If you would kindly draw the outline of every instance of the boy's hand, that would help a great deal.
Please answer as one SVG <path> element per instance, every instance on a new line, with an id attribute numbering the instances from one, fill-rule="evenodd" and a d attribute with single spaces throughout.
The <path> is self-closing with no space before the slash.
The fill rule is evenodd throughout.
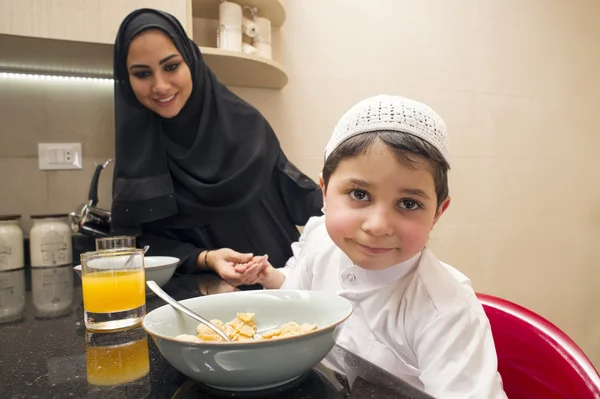
<path id="1" fill-rule="evenodd" d="M 199 255 L 198 264 L 202 270 L 212 270 L 222 279 L 231 285 L 236 286 L 245 284 L 245 281 L 242 281 L 240 274 L 235 272 L 234 268 L 236 264 L 248 262 L 253 258 L 253 254 L 246 254 L 240 253 L 229 248 L 223 248 L 216 250 L 204 251 Z"/>
<path id="2" fill-rule="evenodd" d="M 244 281 L 250 281 L 248 284 L 258 283 L 264 286 L 269 280 L 275 269 L 268 261 L 268 254 L 263 256 L 256 256 L 249 262 L 241 264 L 237 264 L 234 268 L 235 271 L 241 274 Z"/>
<path id="3" fill-rule="evenodd" d="M 243 263 L 237 263 L 234 268 L 236 272 L 241 273 L 242 273 L 246 272 L 249 268 L 258 265 L 256 264 L 260 264 L 268 259 L 268 255 L 262 255 L 260 256 L 255 256 L 248 260 L 247 262 Z"/>

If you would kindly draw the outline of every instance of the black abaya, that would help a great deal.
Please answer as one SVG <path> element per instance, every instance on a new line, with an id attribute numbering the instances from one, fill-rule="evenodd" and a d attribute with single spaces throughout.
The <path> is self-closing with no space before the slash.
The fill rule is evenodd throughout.
<path id="1" fill-rule="evenodd" d="M 198 47 L 187 36 L 181 25 L 173 16 L 157 10 L 141 9 L 131 13 L 121 24 L 115 43 L 114 58 L 115 88 L 115 138 L 116 160 L 113 187 L 112 226 L 113 234 L 134 234 L 140 236 L 138 242 L 151 245 L 149 254 L 177 256 L 182 260 L 181 271 L 195 271 L 198 254 L 203 250 L 227 247 L 243 253 L 268 254 L 273 265 L 280 268 L 291 255 L 291 245 L 299 236 L 296 225 L 304 225 L 309 217 L 321 214 L 322 200 L 320 188 L 287 160 L 271 127 L 259 111 L 236 95 L 218 81 L 203 60 Z M 173 118 L 165 119 L 146 108 L 136 99 L 131 87 L 126 62 L 129 45 L 136 36 L 148 29 L 159 29 L 171 39 L 192 73 L 192 92 L 183 109 Z"/>
<path id="2" fill-rule="evenodd" d="M 282 267 L 292 255 L 291 244 L 299 239 L 299 232 L 295 225 L 304 225 L 309 218 L 321 214 L 322 200 L 321 193 L 311 180 L 301 173 L 282 155 L 272 174 L 271 183 L 261 201 L 245 210 L 231 213 L 212 221 L 209 225 L 193 228 L 182 228 L 177 224 L 164 220 L 145 226 L 143 233 L 139 240 L 142 245 L 150 245 L 149 254 L 158 254 L 179 257 L 183 261 L 177 272 L 181 273 L 192 273 L 198 270 L 196 265 L 199 254 L 205 249 L 231 248 L 242 253 L 252 253 L 256 255 L 268 254 L 271 264 L 275 267 Z"/>

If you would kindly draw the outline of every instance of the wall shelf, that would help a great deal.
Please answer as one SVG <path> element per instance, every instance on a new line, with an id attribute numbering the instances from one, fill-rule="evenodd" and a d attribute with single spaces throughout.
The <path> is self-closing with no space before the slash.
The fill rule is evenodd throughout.
<path id="1" fill-rule="evenodd" d="M 270 20 L 273 27 L 281 27 L 285 21 L 286 13 L 282 0 L 230 0 L 243 6 L 258 7 L 258 16 L 266 18 Z M 218 12 L 220 0 L 192 0 L 192 15 L 197 18 L 218 19 Z M 302 0 L 293 0 L 297 2 Z"/>
<path id="2" fill-rule="evenodd" d="M 46 74 L 50 75 L 112 78 L 112 66 L 113 46 L 104 44 L 76 42 L 61 40 L 33 38 L 0 34 L 0 45 L 3 49 L 3 57 L 0 61 L 0 70 L 7 72 Z M 281 89 L 288 83 L 288 77 L 281 65 L 275 61 L 242 53 L 227 51 L 210 47 L 200 47 L 204 59 L 207 64 L 224 85 L 272 89 Z"/>
<path id="3" fill-rule="evenodd" d="M 112 70 L 113 46 L 109 44 L 99 43 L 80 42 L 64 40 L 0 34 L 0 48 L 2 48 L 2 57 L 0 61 L 0 71 L 7 72 L 65 76 L 74 76 L 112 79 Z"/>
<path id="4" fill-rule="evenodd" d="M 0 70 L 6 72 L 105 78 L 112 78 L 112 67 L 113 43 L 73 39 L 67 39 L 67 32 L 63 32 L 65 37 L 43 37 L 19 33 L 13 34 L 0 31 L 0 45 L 3 54 L 0 60 Z M 282 65 L 273 60 L 240 52 L 233 52 L 211 47 L 200 47 L 205 61 L 220 82 L 226 85 L 280 90 L 287 85 L 288 77 Z M 285 19 L 285 10 L 282 0 L 232 0 L 243 6 L 254 6 L 258 8 L 258 15 L 270 19 L 273 26 L 281 26 Z M 187 18 L 195 17 L 218 18 L 219 0 L 191 0 L 192 9 L 187 9 Z M 116 24 L 120 19 L 109 13 Z M 191 27 L 189 19 L 187 23 Z"/>
<path id="5" fill-rule="evenodd" d="M 204 59 L 207 64 L 215 74 L 218 80 L 227 85 L 236 86 L 261 88 L 272 89 L 281 89 L 288 83 L 288 77 L 281 64 L 269 59 L 237 52 L 228 51 L 209 47 L 199 47 Z"/>

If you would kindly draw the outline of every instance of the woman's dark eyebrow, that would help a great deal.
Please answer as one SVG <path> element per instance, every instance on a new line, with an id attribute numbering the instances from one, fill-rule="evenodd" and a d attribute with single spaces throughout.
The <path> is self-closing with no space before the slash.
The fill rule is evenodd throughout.
<path id="1" fill-rule="evenodd" d="M 179 56 L 179 54 L 172 54 L 168 56 L 159 61 L 159 65 L 161 65 L 165 63 L 171 59 L 175 57 Z M 148 69 L 150 68 L 148 65 L 138 64 L 134 64 L 129 67 L 130 71 L 131 69 L 140 68 Z"/>

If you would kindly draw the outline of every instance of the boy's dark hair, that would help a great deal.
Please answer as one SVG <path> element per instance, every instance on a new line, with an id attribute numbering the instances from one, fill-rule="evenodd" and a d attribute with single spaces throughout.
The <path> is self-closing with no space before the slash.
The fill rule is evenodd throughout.
<path id="1" fill-rule="evenodd" d="M 348 139 L 339 145 L 326 160 L 323 168 L 322 175 L 325 187 L 326 188 L 333 173 L 337 168 L 343 159 L 350 158 L 359 155 L 364 155 L 367 151 L 377 140 L 381 140 L 385 144 L 394 150 L 395 155 L 400 163 L 407 167 L 415 169 L 417 161 L 412 155 L 414 154 L 422 156 L 428 160 L 431 166 L 432 170 L 437 198 L 437 207 L 439 207 L 449 194 L 448 179 L 449 164 L 439 151 L 432 145 L 420 138 L 410 134 L 402 133 L 395 131 L 384 131 L 380 132 L 372 132 L 359 134 Z"/>

